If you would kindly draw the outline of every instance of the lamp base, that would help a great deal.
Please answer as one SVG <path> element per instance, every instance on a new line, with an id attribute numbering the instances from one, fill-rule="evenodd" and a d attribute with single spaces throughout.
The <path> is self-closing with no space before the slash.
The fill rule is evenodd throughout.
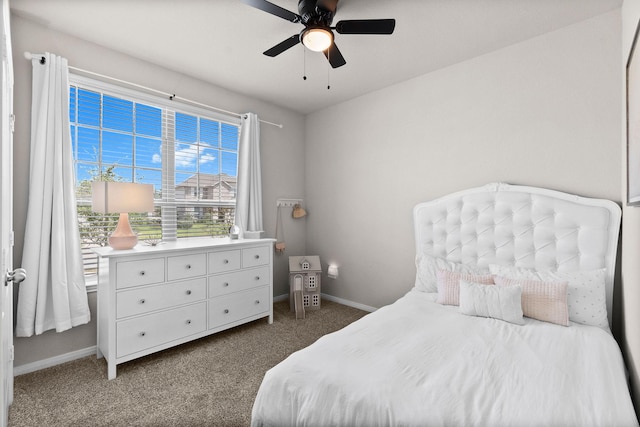
<path id="1" fill-rule="evenodd" d="M 137 244 L 138 240 L 137 236 L 133 232 L 130 226 L 128 213 L 120 213 L 119 220 L 116 228 L 108 239 L 109 244 L 113 249 L 120 250 L 131 249 Z"/>
<path id="2" fill-rule="evenodd" d="M 110 236 L 108 239 L 109 244 L 113 249 L 118 250 L 131 249 L 137 244 L 138 240 L 137 236 L 121 236 L 120 237 Z"/>

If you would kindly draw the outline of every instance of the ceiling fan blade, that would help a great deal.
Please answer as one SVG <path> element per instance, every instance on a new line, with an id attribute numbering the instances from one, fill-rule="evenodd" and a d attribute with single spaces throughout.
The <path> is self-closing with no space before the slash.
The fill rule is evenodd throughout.
<path id="1" fill-rule="evenodd" d="M 300 43 L 300 39 L 298 34 L 296 34 L 269 49 L 263 53 L 267 56 L 274 57 L 282 53 L 288 49 Z"/>
<path id="2" fill-rule="evenodd" d="M 296 23 L 301 22 L 301 17 L 297 14 L 290 11 L 265 0 L 240 0 L 244 3 L 248 5 L 284 19 Z"/>
<path id="3" fill-rule="evenodd" d="M 337 23 L 335 28 L 338 33 L 343 34 L 392 34 L 395 27 L 395 19 L 372 19 L 370 20 L 344 20 Z"/>
<path id="4" fill-rule="evenodd" d="M 342 55 L 334 41 L 327 50 L 323 51 L 324 55 L 326 56 L 332 68 L 337 68 L 346 64 L 346 61 Z"/>

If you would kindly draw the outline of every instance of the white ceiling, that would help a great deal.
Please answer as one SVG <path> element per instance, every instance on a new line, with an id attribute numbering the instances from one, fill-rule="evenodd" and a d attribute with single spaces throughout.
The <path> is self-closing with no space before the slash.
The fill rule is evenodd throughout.
<path id="1" fill-rule="evenodd" d="M 12 11 L 21 17 L 184 74 L 306 114 L 367 93 L 619 8 L 623 0 L 340 0 L 334 23 L 343 19 L 396 18 L 396 28 L 393 36 L 336 34 L 336 42 L 348 64 L 332 70 L 321 53 L 305 52 L 301 44 L 274 58 L 264 56 L 262 52 L 301 30 L 302 26 L 252 8 L 236 0 L 10 0 Z M 297 13 L 297 0 L 271 0 L 277 5 Z M 305 61 L 307 80 L 303 80 Z"/>

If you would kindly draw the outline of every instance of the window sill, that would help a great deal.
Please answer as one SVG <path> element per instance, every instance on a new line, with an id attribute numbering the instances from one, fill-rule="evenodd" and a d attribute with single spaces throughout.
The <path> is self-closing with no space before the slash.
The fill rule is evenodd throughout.
<path id="1" fill-rule="evenodd" d="M 93 278 L 86 279 L 85 283 L 86 287 L 86 292 L 89 293 L 97 292 L 97 278 L 93 277 Z"/>

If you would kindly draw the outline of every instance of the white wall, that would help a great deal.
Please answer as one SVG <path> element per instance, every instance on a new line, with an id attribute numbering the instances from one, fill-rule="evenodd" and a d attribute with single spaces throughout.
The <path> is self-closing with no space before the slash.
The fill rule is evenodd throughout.
<path id="1" fill-rule="evenodd" d="M 622 326 L 624 333 L 621 343 L 629 373 L 636 411 L 640 411 L 640 334 L 638 334 L 638 325 L 640 325 L 640 264 L 637 259 L 640 252 L 640 208 L 623 206 L 622 267 L 622 293 L 624 297 L 624 315 Z M 621 92 L 623 114 L 621 121 L 622 136 L 620 140 L 623 153 L 623 168 L 626 172 L 626 112 L 625 98 L 626 94 L 626 63 L 629 56 L 633 38 L 640 18 L 640 0 L 624 0 L 622 10 L 622 42 L 620 83 L 619 87 Z M 621 199 L 626 200 L 626 175 L 623 175 Z M 636 47 L 635 56 L 640 52 L 640 47 Z"/>
<path id="2" fill-rule="evenodd" d="M 183 75 L 54 31 L 12 14 L 12 30 L 15 78 L 15 102 L 16 128 L 14 138 L 14 227 L 16 235 L 15 256 L 15 265 L 19 267 L 21 260 L 28 191 L 30 108 L 31 102 L 31 63 L 23 58 L 23 51 L 38 53 L 48 51 L 68 58 L 70 65 L 171 93 L 230 111 L 241 112 L 256 112 L 261 118 L 284 125 L 283 129 L 267 125 L 261 125 L 264 223 L 267 237 L 274 237 L 276 216 L 275 200 L 280 197 L 298 197 L 304 195 L 304 119 L 302 115 Z M 91 323 L 60 334 L 49 332 L 37 337 L 15 339 L 15 367 L 95 345 L 95 321 Z M 287 250 L 303 254 L 305 246 L 305 221 L 291 221 L 288 216 L 284 218 L 287 235 Z M 274 295 L 288 294 L 288 266 L 286 257 L 276 256 L 274 267 Z M 96 294 L 92 292 L 89 296 L 93 319 Z"/>
<path id="3" fill-rule="evenodd" d="M 621 201 L 621 149 L 620 142 L 621 94 L 619 88 L 620 62 L 620 14 L 618 10 L 565 28 L 369 94 L 306 116 L 306 193 L 308 209 L 307 253 L 320 255 L 324 263 L 334 262 L 340 266 L 339 279 L 323 281 L 323 290 L 335 296 L 371 306 L 388 304 L 411 288 L 415 276 L 412 210 L 415 204 L 453 191 L 497 181 L 547 187 L 591 197 L 599 197 Z"/>

